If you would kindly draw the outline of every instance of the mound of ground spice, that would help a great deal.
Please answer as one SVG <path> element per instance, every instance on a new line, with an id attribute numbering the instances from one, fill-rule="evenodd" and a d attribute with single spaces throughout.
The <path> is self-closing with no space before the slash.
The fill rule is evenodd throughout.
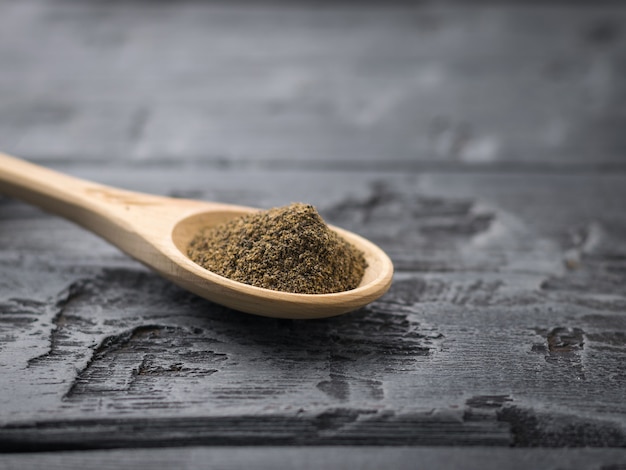
<path id="1" fill-rule="evenodd" d="M 194 262 L 215 273 L 236 281 L 264 288 L 295 293 L 318 294 L 340 292 L 353 289 L 359 285 L 367 265 L 363 253 L 328 227 L 313 206 L 299 203 L 238 217 L 218 226 L 204 229 L 192 240 L 188 248 L 188 255 Z"/>

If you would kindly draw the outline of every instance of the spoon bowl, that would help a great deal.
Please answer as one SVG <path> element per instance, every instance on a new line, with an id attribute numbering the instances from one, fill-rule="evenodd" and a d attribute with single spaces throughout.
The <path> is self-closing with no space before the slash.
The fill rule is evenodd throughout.
<path id="1" fill-rule="evenodd" d="M 218 225 L 232 218 L 261 210 L 249 207 L 193 200 L 171 198 L 123 190 L 68 176 L 0 153 L 0 193 L 18 198 L 73 221 L 103 238 L 176 284 L 202 297 L 234 309 L 253 314 L 278 318 L 307 319 L 328 317 L 352 311 L 371 302 L 384 294 L 390 286 L 394 268 L 389 258 L 379 247 L 354 233 L 335 227 L 330 228 L 365 253 L 367 267 L 360 285 L 352 290 L 329 294 L 298 294 L 261 288 L 228 279 L 205 269 L 187 257 L 187 248 L 191 240 L 201 229 Z"/>
<path id="2" fill-rule="evenodd" d="M 189 283 L 172 280 L 187 289 L 199 295 L 241 311 L 273 317 L 290 318 L 321 318 L 345 313 L 370 303 L 385 292 L 389 286 L 393 269 L 390 260 L 382 250 L 367 240 L 355 234 L 336 227 L 331 228 L 363 252 L 367 263 L 367 267 L 360 284 L 356 289 L 332 294 L 298 294 L 266 289 L 234 281 L 216 274 L 201 267 L 189 259 L 186 254 L 188 245 L 201 229 L 218 225 L 230 219 L 258 210 L 251 208 L 237 206 L 230 210 L 215 210 L 203 212 L 182 219 L 174 227 L 172 233 L 172 241 L 179 253 L 177 262 L 190 273 Z M 214 288 L 220 289 L 215 296 L 207 296 L 207 290 Z"/>

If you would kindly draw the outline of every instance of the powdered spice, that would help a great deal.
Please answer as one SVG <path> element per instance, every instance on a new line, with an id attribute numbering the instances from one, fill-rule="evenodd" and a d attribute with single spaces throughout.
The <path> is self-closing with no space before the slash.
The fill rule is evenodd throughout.
<path id="1" fill-rule="evenodd" d="M 367 265 L 363 253 L 328 227 L 313 206 L 299 203 L 239 217 L 215 227 L 203 229 L 191 242 L 188 248 L 188 255 L 194 262 L 215 273 L 236 281 L 264 288 L 295 293 L 318 294 L 340 292 L 353 289 L 359 285 Z"/>

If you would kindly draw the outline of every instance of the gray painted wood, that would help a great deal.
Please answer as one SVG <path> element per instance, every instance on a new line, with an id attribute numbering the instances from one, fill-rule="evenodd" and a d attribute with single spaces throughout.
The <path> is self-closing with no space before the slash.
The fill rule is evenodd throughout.
<path id="1" fill-rule="evenodd" d="M 591 5 L 433 2 L 414 7 L 403 4 L 245 5 L 214 2 L 24 2 L 0 2 L 0 143 L 2 149 L 78 176 L 138 191 L 266 207 L 302 200 L 316 205 L 327 221 L 369 237 L 390 253 L 397 270 L 390 293 L 366 308 L 339 318 L 302 322 L 258 318 L 225 309 L 180 290 L 89 233 L 17 201 L 0 198 L 0 451 L 24 454 L 0 456 L 0 467 L 116 465 L 128 459 L 146 467 L 163 468 L 185 452 L 188 469 L 200 462 L 226 463 L 236 450 L 233 466 L 252 461 L 268 466 L 287 454 L 303 469 L 313 460 L 328 458 L 339 466 L 372 465 L 384 457 L 403 467 L 420 459 L 442 468 L 458 463 L 518 466 L 622 468 L 626 439 L 626 194 L 624 114 L 624 6 L 614 1 Z"/>
<path id="2" fill-rule="evenodd" d="M 123 468 L 165 470 L 174 468 L 183 470 L 200 468 L 225 470 L 254 468 L 260 470 L 282 468 L 306 469 L 315 470 L 319 468 L 377 470 L 381 468 L 408 469 L 452 469 L 485 470 L 506 468 L 513 470 L 525 470 L 529 468 L 541 468 L 547 470 L 571 469 L 621 469 L 626 458 L 626 450 L 622 449 L 529 449 L 459 448 L 419 448 L 303 447 L 298 448 L 274 447 L 223 447 L 203 448 L 185 448 L 151 449 L 78 452 L 0 455 L 0 470 L 23 470 L 44 468 L 69 470 L 86 468 L 111 469 Z"/>
<path id="3" fill-rule="evenodd" d="M 3 338 L 0 361 L 3 365 L 1 442 L 5 450 L 215 444 L 327 444 L 585 446 L 626 446 L 625 374 L 626 328 L 623 260 L 625 215 L 620 205 L 626 190 L 623 176 L 543 176 L 440 174 L 419 175 L 217 171 L 100 168 L 85 167 L 74 174 L 166 194 L 192 193 L 198 197 L 267 206 L 302 198 L 315 202 L 329 222 L 340 224 L 368 236 L 389 251 L 399 271 L 389 294 L 365 309 L 338 318 L 304 323 L 252 317 L 219 307 L 172 286 L 88 233 L 18 202 L 4 200 L 0 258 L 6 284 L 2 297 Z M 553 192 L 559 190 L 549 201 L 528 205 L 529 198 Z M 444 197 L 436 188 L 449 188 Z"/>

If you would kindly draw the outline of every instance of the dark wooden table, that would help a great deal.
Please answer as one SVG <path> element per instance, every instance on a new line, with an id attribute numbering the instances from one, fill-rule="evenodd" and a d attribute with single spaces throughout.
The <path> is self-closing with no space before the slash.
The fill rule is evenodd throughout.
<path id="1" fill-rule="evenodd" d="M 626 5 L 622 2 L 425 2 L 413 6 L 404 3 L 310 2 L 295 3 L 29 0 L 0 1 L 0 149 L 74 175 L 133 190 L 266 207 L 302 200 L 316 205 L 327 221 L 364 235 L 383 247 L 395 261 L 396 273 L 390 293 L 364 309 L 340 317 L 316 321 L 286 321 L 251 316 L 217 306 L 173 286 L 96 237 L 63 220 L 6 197 L 0 203 L 0 468 L 286 468 L 573 468 L 625 469 L 626 453 Z"/>

